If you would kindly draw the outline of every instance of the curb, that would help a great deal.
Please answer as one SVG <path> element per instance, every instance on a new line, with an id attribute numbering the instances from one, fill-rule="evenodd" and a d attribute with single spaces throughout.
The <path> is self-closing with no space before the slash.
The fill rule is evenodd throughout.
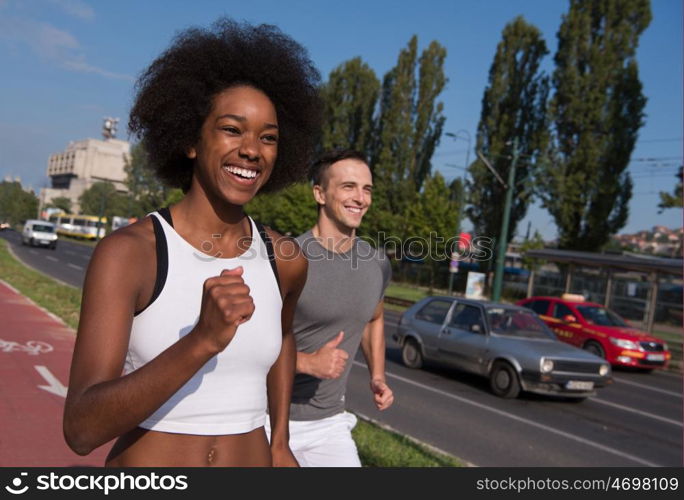
<path id="1" fill-rule="evenodd" d="M 383 423 L 364 414 L 359 412 L 348 410 L 362 420 L 372 424 L 382 429 L 393 433 L 403 437 L 415 444 L 425 448 L 434 453 L 440 454 L 451 458 L 461 463 L 466 467 L 478 467 L 478 466 L 441 449 L 407 434 L 401 432 L 387 424 Z"/>
<path id="2" fill-rule="evenodd" d="M 70 331 L 75 334 L 75 330 L 65 323 L 60 317 L 36 303 L 30 298 L 17 289 L 5 280 L 0 279 L 0 283 L 6 286 L 24 299 L 32 305 L 39 309 L 55 320 Z"/>

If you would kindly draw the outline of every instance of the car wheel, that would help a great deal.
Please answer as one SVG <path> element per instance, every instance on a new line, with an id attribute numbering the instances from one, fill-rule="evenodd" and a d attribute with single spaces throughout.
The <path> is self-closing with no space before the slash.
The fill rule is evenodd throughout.
<path id="1" fill-rule="evenodd" d="M 402 348 L 402 360 L 405 366 L 410 368 L 417 369 L 421 368 L 423 364 L 423 355 L 420 347 L 417 341 L 411 339 L 407 339 L 404 344 Z"/>
<path id="2" fill-rule="evenodd" d="M 583 347 L 583 349 L 601 358 L 605 359 L 605 352 L 602 346 L 598 342 L 592 341 L 587 341 Z"/>
<path id="3" fill-rule="evenodd" d="M 34 239 L 32 238 L 30 238 L 28 243 L 30 247 L 33 247 L 34 245 Z"/>
<path id="4" fill-rule="evenodd" d="M 508 362 L 498 361 L 493 366 L 490 376 L 490 386 L 493 393 L 498 396 L 509 399 L 516 398 L 520 392 L 520 385 L 517 372 Z"/>
<path id="5" fill-rule="evenodd" d="M 50 246 L 51 250 L 56 250 L 57 243 L 52 243 Z"/>

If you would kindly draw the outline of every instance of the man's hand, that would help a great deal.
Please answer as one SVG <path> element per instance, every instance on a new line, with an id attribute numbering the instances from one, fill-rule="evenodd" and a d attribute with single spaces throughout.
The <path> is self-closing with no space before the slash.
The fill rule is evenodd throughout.
<path id="1" fill-rule="evenodd" d="M 298 353 L 298 363 L 300 355 L 304 362 L 300 371 L 321 379 L 332 379 L 339 378 L 343 373 L 349 356 L 347 352 L 338 348 L 344 337 L 344 332 L 341 330 L 337 336 L 315 352 L 310 354 Z"/>
<path id="2" fill-rule="evenodd" d="M 374 401 L 378 410 L 384 410 L 390 407 L 394 401 L 393 392 L 385 382 L 383 379 L 373 379 L 370 384 L 370 388 L 374 395 Z"/>

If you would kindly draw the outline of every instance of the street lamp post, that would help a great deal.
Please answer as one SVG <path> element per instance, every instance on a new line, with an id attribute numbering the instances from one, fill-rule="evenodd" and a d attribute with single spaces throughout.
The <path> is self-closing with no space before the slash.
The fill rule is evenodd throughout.
<path id="1" fill-rule="evenodd" d="M 466 129 L 459 129 L 456 133 L 446 132 L 446 136 L 453 138 L 455 142 L 459 138 L 462 133 L 465 136 L 460 138 L 467 140 L 466 161 L 464 170 L 468 168 L 469 164 L 469 155 L 471 147 L 471 135 Z M 455 232 L 457 236 L 460 231 L 460 225 L 461 213 L 463 210 L 464 201 L 463 197 L 465 182 L 465 171 L 463 175 L 463 180 L 461 184 L 461 189 L 459 193 L 459 208 L 456 217 Z M 448 293 L 450 295 L 452 295 L 454 274 L 458 271 L 451 271 L 450 267 Z"/>

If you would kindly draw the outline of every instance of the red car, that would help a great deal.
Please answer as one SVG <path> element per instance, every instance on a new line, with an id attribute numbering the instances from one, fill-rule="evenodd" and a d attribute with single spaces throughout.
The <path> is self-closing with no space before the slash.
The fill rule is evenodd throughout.
<path id="1" fill-rule="evenodd" d="M 599 304 L 585 301 L 581 295 L 565 294 L 561 297 L 533 297 L 516 302 L 517 304 L 535 311 L 540 317 L 556 334 L 560 340 L 584 349 L 606 359 L 613 365 L 635 367 L 648 371 L 666 366 L 671 357 L 667 344 L 663 341 L 631 326 L 622 318 L 614 312 Z"/>

